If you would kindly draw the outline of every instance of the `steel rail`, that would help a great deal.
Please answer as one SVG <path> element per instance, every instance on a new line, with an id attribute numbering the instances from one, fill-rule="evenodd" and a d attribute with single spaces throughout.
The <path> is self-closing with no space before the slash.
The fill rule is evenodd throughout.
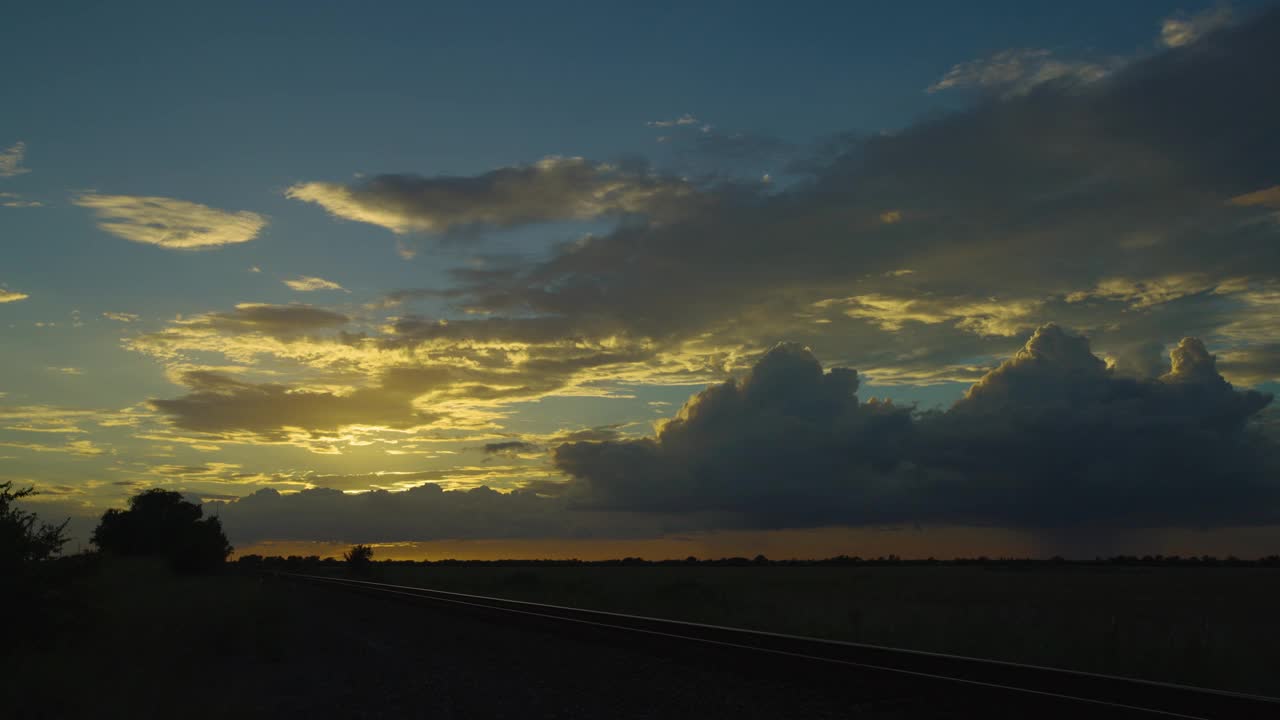
<path id="1" fill-rule="evenodd" d="M 373 592 L 572 623 L 587 626 L 813 661 L 1088 705 L 1129 714 L 1195 720 L 1280 717 L 1280 698 L 1171 683 L 1006 661 L 789 634 L 480 595 L 413 586 L 299 573 L 279 573 L 280 576 Z"/>

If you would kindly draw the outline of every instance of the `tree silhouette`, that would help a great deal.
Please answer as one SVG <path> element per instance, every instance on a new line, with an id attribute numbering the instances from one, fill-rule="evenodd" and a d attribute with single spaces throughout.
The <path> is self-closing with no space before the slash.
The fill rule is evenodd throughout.
<path id="1" fill-rule="evenodd" d="M 203 518 L 200 506 L 183 499 L 180 493 L 158 489 L 151 489 L 130 498 L 128 510 L 108 509 L 93 534 L 92 541 L 101 550 L 121 555 L 138 556 L 167 556 L 174 568 L 183 571 L 210 570 L 222 565 L 232 549 L 225 536 L 218 517 Z"/>
<path id="2" fill-rule="evenodd" d="M 370 573 L 372 566 L 373 548 L 367 545 L 357 544 L 348 551 L 344 553 L 343 559 L 347 566 L 349 573 L 353 575 L 366 575 Z"/>
<path id="3" fill-rule="evenodd" d="M 69 519 L 58 525 L 39 523 L 35 513 L 25 512 L 15 506 L 16 501 L 36 493 L 33 487 L 14 490 L 12 482 L 2 482 L 0 486 L 0 574 L 6 574 L 26 565 L 44 560 L 58 553 L 67 541 L 65 530 Z"/>

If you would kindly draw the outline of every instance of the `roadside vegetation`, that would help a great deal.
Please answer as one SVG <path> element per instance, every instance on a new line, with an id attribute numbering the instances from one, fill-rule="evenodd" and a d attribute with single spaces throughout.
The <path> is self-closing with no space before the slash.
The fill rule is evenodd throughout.
<path id="1" fill-rule="evenodd" d="M 90 717 L 109 707 L 111 716 L 169 717 L 190 700 L 190 688 L 180 681 L 205 666 L 214 678 L 219 656 L 227 653 L 251 656 L 271 652 L 269 615 L 248 580 L 219 574 L 231 549 L 217 518 L 203 518 L 201 508 L 172 492 L 154 489 L 132 497 L 128 508 L 107 510 L 93 535 L 95 551 L 62 556 L 66 525 L 47 522 L 17 505 L 34 491 L 0 482 L 0 607 L 6 638 L 0 645 L 0 706 L 20 717 Z"/>

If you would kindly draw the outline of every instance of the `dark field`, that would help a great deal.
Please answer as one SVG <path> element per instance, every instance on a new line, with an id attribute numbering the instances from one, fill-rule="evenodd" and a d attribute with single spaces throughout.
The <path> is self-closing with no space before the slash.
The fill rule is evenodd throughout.
<path id="1" fill-rule="evenodd" d="M 558 604 L 1045 665 L 1280 696 L 1280 681 L 1273 670 L 1280 666 L 1280 570 L 1272 568 L 1080 567 L 1022 569 L 944 566 L 926 567 L 525 567 L 378 564 L 374 580 Z"/>
<path id="2" fill-rule="evenodd" d="M 1017 705 L 1018 698 L 972 696 L 960 688 L 901 684 L 897 678 L 772 663 L 700 647 L 649 645 L 598 633 L 504 621 L 301 583 L 232 573 L 203 577 L 175 576 L 154 562 L 109 560 L 92 573 L 77 573 L 77 585 L 37 630 L 39 639 L 3 647 L 18 654 L 0 653 L 0 716 L 7 720 L 87 718 L 484 718 L 631 718 L 651 720 L 829 718 L 956 720 L 976 716 L 1013 719 L 1031 716 Z M 1035 717 L 1045 717 L 1043 703 L 1037 703 Z"/>

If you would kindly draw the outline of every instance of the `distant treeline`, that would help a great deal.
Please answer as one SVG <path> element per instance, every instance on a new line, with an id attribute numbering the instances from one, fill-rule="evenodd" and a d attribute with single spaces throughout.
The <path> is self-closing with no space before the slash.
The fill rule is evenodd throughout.
<path id="1" fill-rule="evenodd" d="M 1015 568 L 1072 567 L 1264 567 L 1269 568 L 1280 567 L 1280 555 L 1271 555 L 1252 560 L 1233 557 L 1159 555 L 1098 557 L 1091 560 L 1070 560 L 1060 557 L 1044 559 L 986 557 L 943 559 L 909 559 L 892 555 L 869 558 L 843 555 L 824 559 L 795 559 L 775 560 L 759 554 L 753 558 L 739 557 L 704 559 L 693 557 L 682 559 L 648 560 L 636 557 L 604 560 L 557 559 L 435 560 L 376 560 L 379 565 L 403 566 L 567 567 L 608 566 L 642 567 L 646 566 L 779 567 L 868 566 L 970 566 Z M 340 566 L 345 564 L 341 558 L 291 555 L 286 557 L 250 554 L 241 556 L 236 561 L 241 568 L 294 569 L 318 566 Z"/>

